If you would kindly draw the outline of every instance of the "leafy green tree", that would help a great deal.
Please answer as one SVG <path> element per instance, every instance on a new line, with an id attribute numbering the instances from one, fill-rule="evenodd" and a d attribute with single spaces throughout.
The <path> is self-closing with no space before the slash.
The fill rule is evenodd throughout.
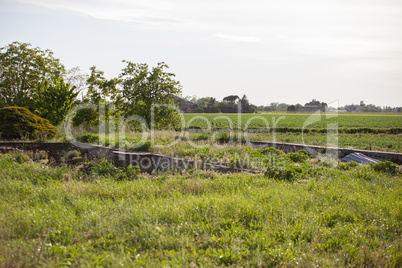
<path id="1" fill-rule="evenodd" d="M 97 108 L 87 108 L 81 109 L 77 112 L 72 120 L 73 126 L 84 125 L 89 128 L 95 128 L 99 127 L 99 123 L 107 123 L 110 116 L 114 116 L 118 117 L 120 113 L 119 107 L 120 103 L 120 92 L 118 86 L 119 81 L 116 77 L 109 80 L 104 77 L 104 72 L 96 68 L 96 66 L 92 66 L 90 69 L 91 74 L 87 77 L 85 85 L 80 88 L 87 88 L 85 97 L 83 98 L 83 102 L 93 104 L 97 106 Z M 105 111 L 105 118 L 99 121 L 99 105 L 104 105 Z M 82 84 L 83 75 L 77 70 L 73 70 L 77 77 L 72 76 L 79 79 L 72 80 Z M 115 107 L 112 112 L 110 108 L 113 104 Z"/>
<path id="2" fill-rule="evenodd" d="M 296 110 L 296 106 L 295 105 L 291 105 L 287 107 L 287 111 L 290 112 L 295 112 Z"/>
<path id="3" fill-rule="evenodd" d="M 223 100 L 224 101 L 232 103 L 236 102 L 235 101 L 240 99 L 239 96 L 235 95 L 231 95 L 224 97 Z"/>
<path id="4" fill-rule="evenodd" d="M 38 84 L 43 85 L 48 80 L 52 85 L 64 74 L 65 70 L 64 66 L 60 63 L 59 59 L 53 58 L 53 52 L 49 50 L 42 50 L 39 48 L 34 48 L 28 43 L 13 42 L 7 46 L 0 48 L 0 107 L 9 106 L 20 106 L 29 108 L 32 112 L 35 109 L 34 98 L 35 91 Z"/>
<path id="5" fill-rule="evenodd" d="M 79 92 L 75 92 L 75 86 L 71 86 L 62 79 L 61 79 L 53 85 L 47 81 L 42 85 L 37 85 L 37 91 L 35 94 L 35 113 L 44 118 L 50 121 L 53 125 L 57 125 L 61 123 L 64 119 L 64 118 L 72 107 L 77 96 Z"/>
<path id="6" fill-rule="evenodd" d="M 98 104 L 102 102 L 116 102 L 119 98 L 119 90 L 117 86 L 119 82 L 117 78 L 113 78 L 109 80 L 104 77 L 104 72 L 99 70 L 93 65 L 90 69 L 91 73 L 87 80 L 88 92 L 87 90 L 86 100 L 92 102 L 90 103 Z"/>
<path id="7" fill-rule="evenodd" d="M 124 61 L 127 65 L 120 75 L 122 90 L 123 109 L 126 116 L 136 115 L 142 117 L 149 126 L 151 122 L 152 109 L 154 112 L 154 119 L 155 127 L 162 128 L 170 126 L 177 126 L 179 118 L 177 111 L 173 107 L 177 106 L 174 102 L 177 96 L 180 96 L 182 87 L 179 82 L 174 80 L 175 74 L 166 72 L 165 69 L 169 68 L 164 62 L 158 63 L 159 64 L 150 71 L 147 64 L 138 64 L 128 61 Z"/>

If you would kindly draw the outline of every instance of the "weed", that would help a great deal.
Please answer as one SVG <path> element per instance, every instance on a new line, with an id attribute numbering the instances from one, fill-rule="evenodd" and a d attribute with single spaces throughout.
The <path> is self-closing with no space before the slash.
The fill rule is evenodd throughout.
<path id="1" fill-rule="evenodd" d="M 90 143 L 98 143 L 100 140 L 99 136 L 95 134 L 87 133 L 85 134 L 84 134 L 77 139 L 81 142 Z"/>
<path id="2" fill-rule="evenodd" d="M 375 171 L 379 172 L 383 172 L 388 173 L 392 175 L 393 175 L 397 174 L 398 170 L 398 166 L 394 163 L 389 161 L 386 161 L 378 163 L 374 164 L 371 164 L 371 166 Z"/>

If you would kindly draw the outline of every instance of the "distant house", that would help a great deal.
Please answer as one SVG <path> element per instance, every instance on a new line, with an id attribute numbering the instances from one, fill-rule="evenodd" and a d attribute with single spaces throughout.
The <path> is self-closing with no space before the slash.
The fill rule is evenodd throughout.
<path id="1" fill-rule="evenodd" d="M 179 97 L 178 96 L 175 102 L 175 103 L 179 103 L 179 107 L 180 111 L 185 113 L 188 112 L 193 112 L 194 104 L 195 103 L 191 102 Z"/>
<path id="2" fill-rule="evenodd" d="M 322 108 L 320 103 L 318 102 L 315 103 L 311 102 L 309 103 L 307 103 L 303 106 L 298 107 L 297 111 L 304 112 L 314 112 L 322 110 L 320 109 Z"/>
<path id="3" fill-rule="evenodd" d="M 345 110 L 347 110 L 349 112 L 362 112 L 364 111 L 364 107 L 363 107 L 359 105 L 347 105 L 346 107 L 345 105 Z"/>

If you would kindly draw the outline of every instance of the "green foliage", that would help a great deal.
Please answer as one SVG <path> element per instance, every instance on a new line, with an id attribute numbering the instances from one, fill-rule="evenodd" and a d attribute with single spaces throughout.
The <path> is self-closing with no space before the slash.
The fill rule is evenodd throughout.
<path id="1" fill-rule="evenodd" d="M 90 128 L 92 128 L 99 125 L 99 115 L 98 110 L 93 109 L 89 108 L 85 108 L 77 111 L 74 116 L 72 120 L 72 125 L 76 127 L 80 126 L 84 126 Z"/>
<path id="2" fill-rule="evenodd" d="M 44 118 L 49 120 L 53 125 L 59 125 L 63 121 L 65 117 L 72 107 L 77 96 L 79 92 L 75 92 L 75 86 L 71 87 L 70 84 L 66 84 L 63 79 L 58 80 L 60 81 L 55 81 L 54 85 L 50 84 L 47 80 L 43 85 L 37 85 L 37 90 L 35 94 L 35 113 Z"/>
<path id="3" fill-rule="evenodd" d="M 268 177 L 268 178 L 272 178 L 277 180 L 292 181 L 303 178 L 305 171 L 303 168 L 297 165 L 293 164 L 287 164 L 283 165 L 269 165 L 264 175 Z"/>
<path id="4" fill-rule="evenodd" d="M 261 148 L 254 150 L 257 152 L 261 154 L 262 155 L 268 155 L 272 154 L 279 155 L 284 154 L 284 152 L 273 147 L 269 147 L 265 148 Z"/>
<path id="5" fill-rule="evenodd" d="M 245 137 L 240 133 L 236 132 L 232 133 L 228 132 L 221 132 L 217 134 L 215 138 L 217 142 L 222 143 L 241 143 L 246 141 Z"/>
<path id="6" fill-rule="evenodd" d="M 31 160 L 29 156 L 21 152 L 18 153 L 13 155 L 12 156 L 14 161 L 20 164 L 22 164 L 30 161 Z"/>
<path id="7" fill-rule="evenodd" d="M 349 170 L 358 166 L 360 165 L 357 162 L 353 161 L 350 162 L 340 163 L 338 166 L 339 169 L 344 170 Z"/>
<path id="8" fill-rule="evenodd" d="M 312 155 L 305 150 L 301 150 L 296 153 L 290 153 L 286 154 L 286 157 L 293 162 L 298 163 L 300 163 L 312 158 Z"/>
<path id="9" fill-rule="evenodd" d="M 117 89 L 118 79 L 115 78 L 108 80 L 104 77 L 104 72 L 96 69 L 96 66 L 92 66 L 90 69 L 91 73 L 87 80 L 88 88 L 87 94 L 85 100 L 97 105 L 108 100 L 115 102 L 119 99 L 119 90 Z"/>
<path id="10" fill-rule="evenodd" d="M 52 125 L 49 121 L 34 114 L 25 108 L 19 107 L 6 107 L 0 109 L 0 130 L 2 131 L 1 138 L 10 140 L 14 139 L 18 139 L 24 137 L 29 137 L 30 139 L 34 139 L 41 135 L 49 138 L 53 138 L 57 133 L 57 128 Z"/>
<path id="11" fill-rule="evenodd" d="M 402 115 L 362 115 L 340 114 L 335 117 L 326 118 L 319 115 L 301 114 L 283 114 L 277 113 L 257 114 L 262 118 L 258 118 L 253 114 L 241 114 L 239 123 L 239 115 L 230 113 L 218 113 L 203 115 L 206 120 L 210 123 L 213 129 L 223 129 L 230 128 L 230 121 L 236 127 L 240 127 L 243 129 L 264 129 L 268 131 L 275 131 L 279 133 L 285 133 L 289 132 L 299 133 L 304 132 L 304 134 L 311 132 L 326 133 L 328 124 L 334 123 L 338 123 L 339 127 L 339 133 L 350 134 L 356 134 L 360 133 L 365 134 L 371 133 L 375 134 L 382 133 L 395 134 L 402 133 L 402 129 L 400 125 Z M 196 126 L 202 129 L 206 129 L 208 125 L 204 119 L 193 120 L 189 127 Z M 303 129 L 303 125 L 311 116 L 318 119 L 316 122 Z M 185 112 L 184 117 L 187 123 L 192 118 L 199 115 Z M 265 125 L 267 121 L 269 125 Z M 283 116 L 284 118 L 279 120 Z"/>
<path id="12" fill-rule="evenodd" d="M 119 168 L 116 167 L 110 162 L 106 159 L 101 159 L 99 163 L 91 162 L 86 162 L 84 166 L 85 170 L 87 168 L 91 175 L 104 176 L 115 176 L 120 172 Z"/>
<path id="13" fill-rule="evenodd" d="M 180 126 L 180 118 L 174 102 L 177 96 L 181 94 L 181 87 L 178 81 L 174 80 L 174 74 L 166 72 L 164 69 L 169 67 L 165 63 L 161 62 L 149 72 L 148 64 L 136 64 L 128 61 L 124 61 L 127 65 L 122 71 L 120 76 L 122 88 L 122 96 L 126 101 L 122 104 L 126 118 L 134 115 L 142 117 L 149 126 L 154 123 L 156 128 L 164 128 L 171 127 L 175 128 Z M 152 111 L 154 122 L 152 122 Z"/>
<path id="14" fill-rule="evenodd" d="M 99 177 L 108 177 L 112 178 L 117 181 L 129 179 L 136 179 L 141 172 L 140 167 L 136 166 L 129 165 L 126 169 L 113 166 L 115 165 L 111 162 L 106 159 L 102 159 L 98 162 L 94 161 L 84 162 L 83 170 L 92 176 Z"/>
<path id="15" fill-rule="evenodd" d="M 46 160 L 48 159 L 48 152 L 44 150 L 36 150 L 36 151 L 33 156 L 33 160 L 35 161 Z"/>
<path id="16" fill-rule="evenodd" d="M 80 156 L 82 154 L 78 151 L 76 150 L 72 150 L 70 151 L 69 151 L 65 154 L 64 159 L 67 160 L 72 160 L 72 159 Z"/>
<path id="17" fill-rule="evenodd" d="M 276 266 L 293 267 L 341 267 L 345 266 L 364 267 L 400 267 L 402 263 L 401 245 L 402 195 L 402 176 L 378 172 L 369 167 L 360 165 L 346 171 L 331 167 L 323 167 L 325 175 L 312 177 L 302 182 L 289 182 L 253 174 L 222 174 L 194 170 L 191 174 L 169 174 L 141 175 L 135 166 L 117 171 L 106 161 L 93 163 L 92 174 L 62 167 L 49 167 L 42 164 L 29 162 L 16 164 L 13 154 L 0 155 L 0 267 L 26 266 L 30 267 L 43 266 L 50 267 L 73 266 L 79 267 L 114 266 L 134 267 L 138 266 L 177 267 L 211 267 L 226 266 L 235 267 Z M 311 169 L 321 168 L 321 163 L 309 161 L 302 164 L 307 174 Z M 371 180 L 362 180 L 353 175 L 365 169 L 372 174 Z"/>
<path id="18" fill-rule="evenodd" d="M 371 164 L 371 166 L 375 171 L 379 172 L 383 172 L 388 173 L 393 175 L 397 174 L 398 170 L 398 165 L 390 161 L 385 161 L 383 162 L 378 163 L 374 164 Z"/>
<path id="19" fill-rule="evenodd" d="M 135 166 L 129 165 L 128 165 L 125 172 L 126 177 L 130 178 L 134 178 L 138 177 L 141 173 L 141 172 L 140 168 L 136 165 Z"/>
<path id="20" fill-rule="evenodd" d="M 153 146 L 153 142 L 148 140 L 144 142 L 139 144 L 136 146 L 131 147 L 130 150 L 136 151 L 147 152 L 152 152 L 154 150 Z"/>
<path id="21" fill-rule="evenodd" d="M 26 43 L 13 42 L 7 46 L 0 49 L 0 108 L 6 106 L 17 106 L 26 107 L 33 111 L 36 107 L 34 97 L 36 90 L 38 84 L 42 85 L 47 81 L 53 84 L 60 79 L 66 70 L 59 60 L 53 57 L 53 52 L 49 50 L 42 50 L 39 48 L 32 48 L 30 44 Z"/>
<path id="22" fill-rule="evenodd" d="M 88 133 L 84 134 L 77 139 L 81 142 L 90 143 L 99 143 L 100 139 L 99 135 L 95 134 Z"/>

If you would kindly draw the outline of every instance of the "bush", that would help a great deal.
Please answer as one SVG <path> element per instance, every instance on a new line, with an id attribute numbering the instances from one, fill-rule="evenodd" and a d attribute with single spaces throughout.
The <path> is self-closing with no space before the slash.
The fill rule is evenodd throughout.
<path id="1" fill-rule="evenodd" d="M 18 139 L 23 137 L 27 137 L 31 139 L 35 139 L 39 136 L 46 136 L 46 138 L 53 138 L 57 133 L 57 128 L 54 126 L 47 120 L 38 116 L 31 112 L 27 109 L 22 107 L 6 107 L 0 109 L 0 128 L 2 132 L 1 137 L 7 140 Z"/>
<path id="2" fill-rule="evenodd" d="M 98 135 L 94 134 L 86 133 L 88 134 L 85 134 L 78 138 L 78 139 L 80 142 L 91 143 L 98 143 L 100 139 Z"/>
<path id="3" fill-rule="evenodd" d="M 88 108 L 86 108 L 78 111 L 75 115 L 72 120 L 72 125 L 76 127 L 82 125 L 88 127 L 93 127 L 98 126 L 99 122 L 99 114 L 97 110 Z"/>
<path id="4" fill-rule="evenodd" d="M 357 162 L 353 161 L 350 162 L 342 163 L 338 165 L 338 168 L 342 170 L 350 170 L 350 169 L 359 165 Z"/>
<path id="5" fill-rule="evenodd" d="M 13 160 L 20 164 L 22 164 L 30 161 L 31 160 L 29 156 L 25 155 L 26 154 L 20 152 L 20 153 L 14 155 L 16 156 L 12 157 L 15 159 Z"/>
<path id="6" fill-rule="evenodd" d="M 397 174 L 398 170 L 398 165 L 390 161 L 385 161 L 383 162 L 378 163 L 374 164 L 371 164 L 372 167 L 375 171 L 380 172 L 388 173 L 393 175 Z"/>
<path id="7" fill-rule="evenodd" d="M 95 176 L 102 176 L 111 177 L 118 181 L 122 180 L 129 179 L 137 178 L 141 172 L 139 167 L 130 165 L 126 169 L 122 168 L 116 167 L 110 162 L 106 159 L 102 159 L 97 163 L 93 161 L 85 162 L 83 167 L 84 171 L 89 174 Z"/>
<path id="8" fill-rule="evenodd" d="M 219 132 L 216 137 L 216 141 L 220 143 L 237 143 L 240 141 L 241 143 L 246 141 L 245 137 L 240 133 L 235 133 L 232 135 L 228 132 Z"/>
<path id="9" fill-rule="evenodd" d="M 67 152 L 65 156 L 64 157 L 65 160 L 71 160 L 76 157 L 78 157 L 82 154 L 80 152 L 76 150 L 72 150 L 72 151 Z"/>
<path id="10" fill-rule="evenodd" d="M 308 159 L 312 158 L 311 154 L 310 154 L 305 150 L 300 150 L 299 152 L 295 153 L 288 153 L 286 156 L 287 158 L 293 162 L 298 163 L 300 163 L 306 161 Z"/>
<path id="11" fill-rule="evenodd" d="M 278 180 L 293 181 L 302 178 L 305 172 L 302 167 L 301 167 L 294 165 L 288 165 L 284 166 L 269 166 L 266 171 L 264 176 Z"/>
<path id="12" fill-rule="evenodd" d="M 33 159 L 34 161 L 47 160 L 48 158 L 48 152 L 43 150 L 36 150 L 35 154 L 33 155 Z"/>
<path id="13" fill-rule="evenodd" d="M 262 155 L 269 155 L 273 154 L 276 155 L 280 155 L 284 153 L 284 152 L 273 147 L 268 147 L 264 148 L 260 148 L 255 150 L 260 153 Z"/>
<path id="14" fill-rule="evenodd" d="M 152 152 L 153 150 L 153 145 L 151 141 L 147 141 L 145 142 L 135 146 L 134 146 L 129 149 L 135 151 L 148 152 Z"/>

